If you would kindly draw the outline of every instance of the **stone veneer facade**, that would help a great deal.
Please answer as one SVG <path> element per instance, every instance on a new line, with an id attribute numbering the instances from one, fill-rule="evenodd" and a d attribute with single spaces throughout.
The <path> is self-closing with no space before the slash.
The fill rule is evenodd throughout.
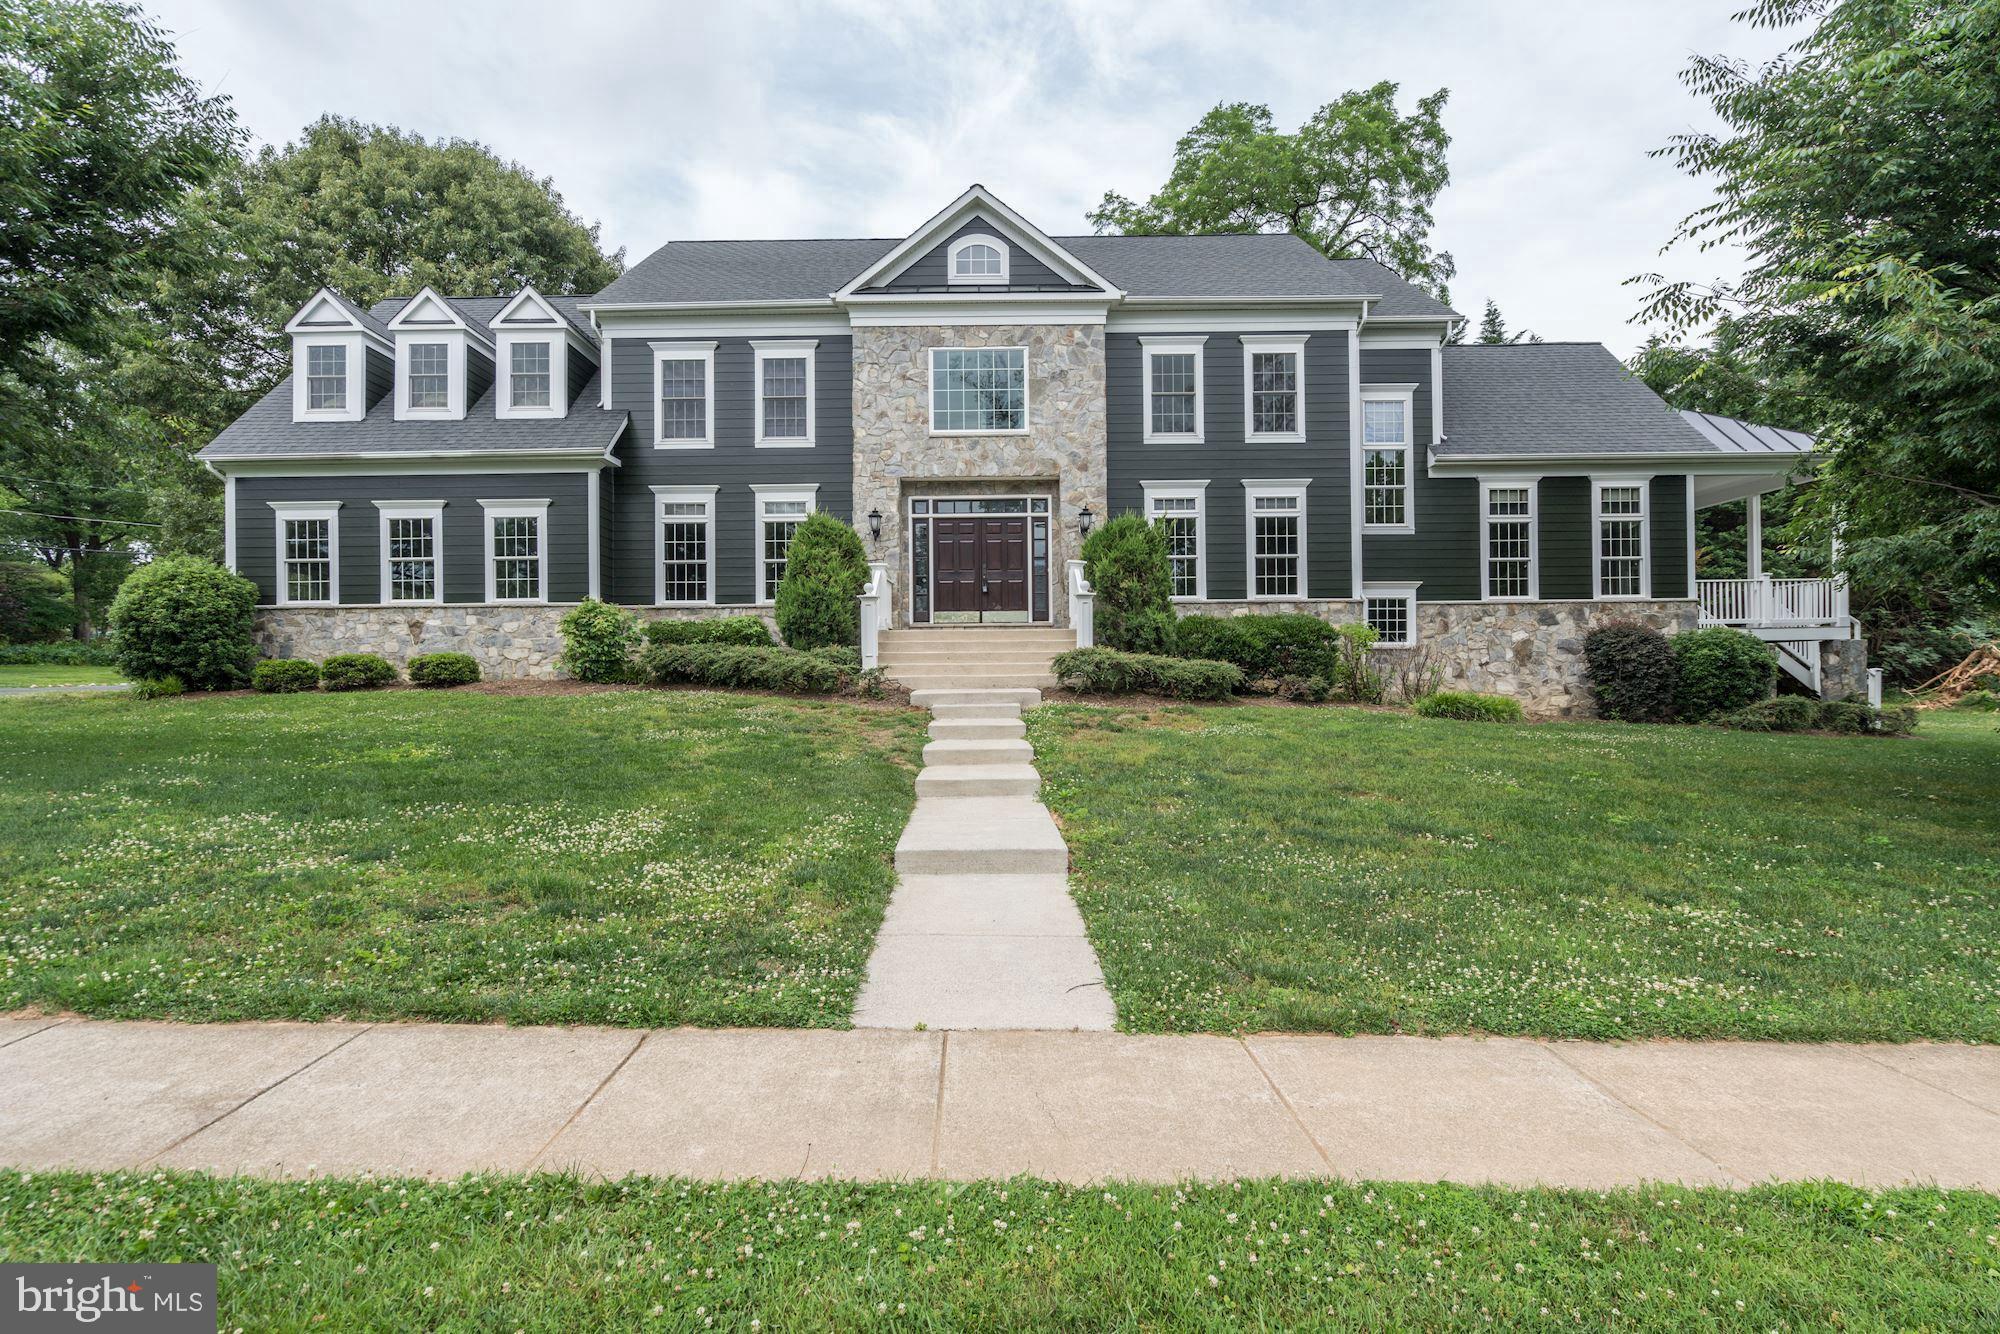
<path id="1" fill-rule="evenodd" d="M 858 326 L 853 330 L 853 507 L 858 529 L 871 509 L 884 515 L 882 538 L 871 546 L 871 558 L 888 564 L 893 582 L 895 626 L 909 625 L 910 587 L 907 498 L 915 494 L 1049 494 L 1054 498 L 1050 561 L 1050 597 L 1054 625 L 1067 625 L 1067 599 L 1063 584 L 1064 563 L 1077 555 L 1080 512 L 1087 505 L 1101 518 L 1108 512 L 1105 343 L 1103 325 L 1034 324 L 1030 325 Z M 1018 434 L 931 435 L 929 428 L 929 351 L 936 347 L 1014 347 L 1027 347 L 1028 430 Z"/>
<path id="2" fill-rule="evenodd" d="M 1375 651 L 1376 666 L 1388 674 L 1393 691 L 1399 671 L 1428 660 L 1442 669 L 1443 687 L 1514 697 L 1530 717 L 1591 717 L 1596 708 L 1584 680 L 1582 639 L 1591 629 L 1615 621 L 1631 621 L 1671 634 L 1694 629 L 1699 609 L 1694 601 L 1669 600 L 1640 602 L 1547 601 L 1535 603 L 1423 602 L 1417 603 L 1417 645 L 1406 649 L 1386 648 Z M 1181 613 L 1229 616 L 1302 611 L 1338 625 L 1361 619 L 1358 601 L 1313 601 L 1297 602 L 1218 602 L 1180 605 Z"/>

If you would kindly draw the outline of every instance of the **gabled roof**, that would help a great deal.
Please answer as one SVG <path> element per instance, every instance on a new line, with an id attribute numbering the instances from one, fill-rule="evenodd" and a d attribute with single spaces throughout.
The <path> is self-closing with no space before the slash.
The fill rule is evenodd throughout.
<path id="1" fill-rule="evenodd" d="M 502 310 L 519 298 L 518 294 L 510 297 L 449 297 L 443 298 L 466 324 L 482 330 L 487 329 Z M 580 304 L 593 298 L 586 296 L 543 296 L 542 300 L 557 311 L 570 326 L 593 343 L 597 341 L 588 319 L 580 309 Z M 378 302 L 371 308 L 370 316 L 385 327 L 415 298 L 393 297 Z"/>
<path id="2" fill-rule="evenodd" d="M 1755 424 L 1739 419 L 1684 409 L 1679 415 L 1705 437 L 1720 452 L 1750 455 L 1808 455 L 1816 445 L 1815 437 L 1802 432 Z"/>
<path id="3" fill-rule="evenodd" d="M 484 322 L 468 320 L 458 308 L 427 285 L 406 302 L 387 323 L 391 331 L 399 333 L 415 329 L 455 329 L 466 333 L 491 348 L 491 340 Z"/>
<path id="4" fill-rule="evenodd" d="M 1453 344 L 1443 348 L 1445 442 L 1434 451 L 1440 458 L 1501 460 L 1552 457 L 1624 457 L 1643 462 L 1646 455 L 1691 455 L 1716 452 L 1716 447 L 1628 370 L 1606 347 L 1597 343 Z"/>
<path id="5" fill-rule="evenodd" d="M 284 333 L 293 334 L 349 329 L 365 333 L 388 345 L 393 341 L 389 331 L 382 321 L 351 303 L 329 288 L 322 288 L 309 299 L 284 327 Z"/>
<path id="6" fill-rule="evenodd" d="M 1079 285 L 1110 292 L 1112 284 L 982 185 L 974 183 L 964 193 L 848 281 L 834 295 L 841 299 L 887 283 L 903 268 L 945 240 L 957 228 L 976 216 L 986 219 L 1010 245 L 1020 244 L 1056 272 L 1065 274 Z"/>
<path id="7" fill-rule="evenodd" d="M 498 311 L 486 323 L 488 330 L 545 328 L 552 326 L 574 332 L 593 350 L 597 342 L 595 333 L 574 309 L 574 298 L 569 299 L 570 313 L 566 313 L 554 300 L 544 296 L 530 284 L 514 296 L 505 300 Z"/>

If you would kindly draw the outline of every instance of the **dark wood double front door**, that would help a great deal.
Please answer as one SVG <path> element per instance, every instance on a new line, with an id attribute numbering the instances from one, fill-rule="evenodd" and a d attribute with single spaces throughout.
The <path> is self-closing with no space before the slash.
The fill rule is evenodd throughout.
<path id="1" fill-rule="evenodd" d="M 1027 516 L 939 517 L 933 520 L 935 608 L 938 618 L 969 619 L 972 613 L 983 619 L 1026 619 L 1029 606 L 1028 520 Z"/>

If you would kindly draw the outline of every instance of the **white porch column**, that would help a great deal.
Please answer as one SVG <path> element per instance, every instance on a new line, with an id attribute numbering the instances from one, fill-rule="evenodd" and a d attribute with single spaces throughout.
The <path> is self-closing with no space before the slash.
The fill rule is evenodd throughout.
<path id="1" fill-rule="evenodd" d="M 1746 534 L 1747 550 L 1747 577 L 1753 580 L 1760 579 L 1763 574 L 1763 551 L 1761 505 L 1761 495 L 1752 493 L 1746 500 L 1747 524 Z"/>

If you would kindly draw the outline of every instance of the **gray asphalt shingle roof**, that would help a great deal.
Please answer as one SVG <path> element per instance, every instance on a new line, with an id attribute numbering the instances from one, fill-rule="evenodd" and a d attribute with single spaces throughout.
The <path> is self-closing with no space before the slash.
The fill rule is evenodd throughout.
<path id="1" fill-rule="evenodd" d="M 1587 343 L 1452 345 L 1443 348 L 1445 443 L 1437 449 L 1440 455 L 1494 457 L 1551 455 L 1686 454 L 1719 451 L 1716 445 L 1686 422 L 1601 344 Z"/>

